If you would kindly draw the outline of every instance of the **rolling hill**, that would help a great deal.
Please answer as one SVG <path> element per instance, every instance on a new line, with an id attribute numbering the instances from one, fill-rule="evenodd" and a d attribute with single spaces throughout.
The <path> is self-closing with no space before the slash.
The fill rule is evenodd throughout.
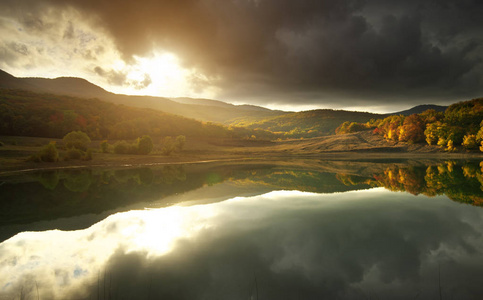
<path id="1" fill-rule="evenodd" d="M 404 111 L 396 112 L 392 114 L 377 114 L 373 113 L 338 110 L 322 109 L 298 112 L 287 112 L 269 109 L 252 105 L 235 105 L 216 100 L 185 98 L 169 98 L 146 96 L 134 96 L 115 94 L 107 91 L 81 78 L 63 77 L 53 79 L 41 78 L 18 78 L 0 70 L 0 89 L 7 89 L 24 90 L 33 92 L 72 96 L 87 99 L 94 98 L 111 103 L 140 108 L 148 108 L 201 121 L 219 123 L 226 126 L 244 127 L 251 130 L 259 130 L 270 131 L 286 138 L 306 138 L 333 134 L 338 126 L 346 121 L 363 123 L 373 119 L 383 118 L 392 115 L 409 115 L 431 109 L 438 111 L 444 111 L 447 107 L 434 105 L 420 105 Z"/>
<path id="2" fill-rule="evenodd" d="M 261 129 L 279 133 L 284 133 L 286 137 L 294 138 L 323 136 L 333 134 L 338 126 L 345 121 L 366 122 L 373 118 L 380 118 L 385 115 L 363 112 L 359 112 L 340 110 L 319 109 L 315 110 L 290 113 L 265 119 L 260 121 L 250 122 L 252 121 L 240 119 L 231 124 L 238 126 L 246 127 L 250 129 Z"/>
<path id="3" fill-rule="evenodd" d="M 220 101 L 203 99 L 177 98 L 170 99 L 162 97 L 142 96 L 135 96 L 123 95 L 111 93 L 91 83 L 84 79 L 69 77 L 61 77 L 53 79 L 43 78 L 17 78 L 6 72 L 0 70 L 0 88 L 9 89 L 18 89 L 36 92 L 70 96 L 85 98 L 95 98 L 112 103 L 135 107 L 156 109 L 165 112 L 203 121 L 215 122 L 228 125 L 232 119 L 248 117 L 255 119 L 262 119 L 273 116 L 285 114 L 287 112 L 271 110 L 260 107 L 245 105 L 236 105 L 225 103 Z"/>

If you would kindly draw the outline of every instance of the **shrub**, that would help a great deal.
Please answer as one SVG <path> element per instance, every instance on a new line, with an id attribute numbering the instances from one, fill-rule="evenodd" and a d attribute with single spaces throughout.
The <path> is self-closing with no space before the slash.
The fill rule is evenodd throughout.
<path id="1" fill-rule="evenodd" d="M 64 160 L 80 160 L 83 156 L 84 155 L 83 151 L 80 150 L 75 148 L 72 148 L 67 150 L 65 156 L 64 155 Z"/>
<path id="2" fill-rule="evenodd" d="M 186 142 L 186 137 L 184 135 L 180 135 L 176 137 L 175 146 L 177 151 L 181 151 L 183 148 Z"/>
<path id="3" fill-rule="evenodd" d="M 114 146 L 114 153 L 119 154 L 127 154 L 129 149 L 129 144 L 125 141 L 118 141 Z"/>
<path id="4" fill-rule="evenodd" d="M 144 136 L 138 139 L 137 148 L 137 153 L 140 154 L 146 155 L 150 153 L 154 146 L 151 137 L 147 135 Z"/>
<path id="5" fill-rule="evenodd" d="M 124 141 L 117 142 L 114 146 L 114 153 L 119 154 L 137 154 L 137 152 L 138 150 L 136 145 L 128 143 L 129 142 L 122 140 Z"/>
<path id="6" fill-rule="evenodd" d="M 72 131 L 64 136 L 63 139 L 64 144 L 66 148 L 75 148 L 84 151 L 86 151 L 91 141 L 88 135 L 85 133 L 81 131 Z"/>
<path id="7" fill-rule="evenodd" d="M 101 142 L 100 146 L 102 153 L 108 153 L 109 151 L 109 145 L 107 141 L 108 140 L 105 140 Z"/>
<path id="8" fill-rule="evenodd" d="M 161 151 L 163 155 L 165 155 L 169 156 L 175 149 L 175 144 L 173 141 L 172 137 L 169 136 L 165 138 L 163 143 L 163 147 Z"/>
<path id="9" fill-rule="evenodd" d="M 93 154 L 91 153 L 93 153 L 92 149 L 88 149 L 85 154 L 82 158 L 82 160 L 89 161 L 93 159 Z"/>
<path id="10" fill-rule="evenodd" d="M 32 156 L 30 159 L 37 162 L 54 162 L 58 161 L 59 156 L 54 140 L 47 145 L 42 148 L 37 155 Z"/>

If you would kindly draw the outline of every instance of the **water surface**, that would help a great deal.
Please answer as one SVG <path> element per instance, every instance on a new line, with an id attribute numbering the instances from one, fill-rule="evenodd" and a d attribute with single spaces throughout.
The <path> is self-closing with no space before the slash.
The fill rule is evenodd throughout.
<path id="1" fill-rule="evenodd" d="M 407 298 L 479 299 L 483 293 L 483 246 L 482 173 L 479 162 L 447 161 L 390 163 L 305 161 L 292 164 L 227 165 L 183 166 L 105 170 L 62 171 L 3 177 L 1 192 L 3 242 L 0 246 L 0 299 L 312 299 Z"/>

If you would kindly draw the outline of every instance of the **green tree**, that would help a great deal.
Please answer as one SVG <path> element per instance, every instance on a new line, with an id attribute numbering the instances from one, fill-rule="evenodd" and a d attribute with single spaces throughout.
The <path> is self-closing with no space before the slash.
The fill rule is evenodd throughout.
<path id="1" fill-rule="evenodd" d="M 184 135 L 180 135 L 176 137 L 175 143 L 175 147 L 177 151 L 181 151 L 183 148 L 186 142 L 186 137 Z"/>
<path id="2" fill-rule="evenodd" d="M 164 140 L 163 144 L 162 153 L 164 155 L 171 155 L 171 154 L 175 149 L 175 144 L 171 136 L 167 136 Z"/>
<path id="3" fill-rule="evenodd" d="M 63 139 L 64 145 L 68 148 L 73 148 L 78 149 L 84 151 L 86 151 L 91 141 L 88 135 L 85 133 L 81 131 L 72 131 L 64 136 Z"/>
<path id="4" fill-rule="evenodd" d="M 137 149 L 138 154 L 148 155 L 153 149 L 154 146 L 151 137 L 147 135 L 142 136 L 144 137 L 138 138 Z"/>
<path id="5" fill-rule="evenodd" d="M 109 151 L 109 145 L 107 141 L 108 140 L 105 140 L 101 142 L 100 146 L 102 153 L 108 153 Z"/>
<path id="6" fill-rule="evenodd" d="M 58 161 L 59 156 L 55 143 L 55 141 L 52 141 L 41 149 L 37 156 L 39 161 L 48 162 L 54 162 Z"/>
<path id="7" fill-rule="evenodd" d="M 114 148 L 113 149 L 114 153 L 119 154 L 128 154 L 130 146 L 127 142 L 123 140 L 124 141 L 120 141 L 114 144 Z"/>

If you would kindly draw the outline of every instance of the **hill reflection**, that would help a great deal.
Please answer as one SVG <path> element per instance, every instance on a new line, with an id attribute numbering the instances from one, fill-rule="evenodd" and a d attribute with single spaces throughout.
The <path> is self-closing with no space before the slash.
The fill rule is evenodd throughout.
<path id="1" fill-rule="evenodd" d="M 176 165 L 138 168 L 65 170 L 32 173 L 0 177 L 1 184 L 0 195 L 0 241 L 22 231 L 33 231 L 53 229 L 72 230 L 86 228 L 114 213 L 149 207 L 162 207 L 182 202 L 197 203 L 208 203 L 220 201 L 239 196 L 254 196 L 276 190 L 293 190 L 317 193 L 334 193 L 382 187 L 392 191 L 403 191 L 416 195 L 421 194 L 432 196 L 445 194 L 452 200 L 479 206 L 483 204 L 483 167 L 480 162 L 472 161 L 457 162 L 453 161 L 407 162 L 345 162 L 312 160 L 299 162 L 279 164 L 275 163 L 239 164 Z"/>

